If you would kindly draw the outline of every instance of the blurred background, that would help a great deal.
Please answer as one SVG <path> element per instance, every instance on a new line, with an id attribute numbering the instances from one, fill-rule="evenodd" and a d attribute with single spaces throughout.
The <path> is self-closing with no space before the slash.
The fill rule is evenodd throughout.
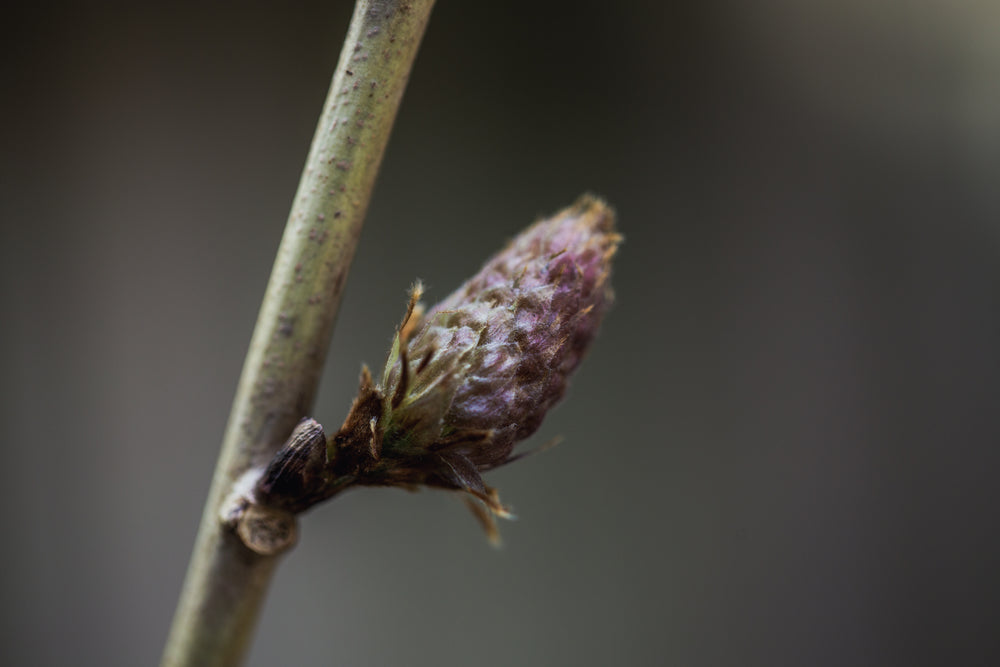
<path id="1" fill-rule="evenodd" d="M 278 570 L 249 659 L 249 665 L 827 665 L 998 664 L 1000 465 L 1000 4 L 937 0 L 902 2 L 474 3 L 438 2 L 390 143 L 340 315 L 314 417 L 338 426 L 351 402 L 361 362 L 381 364 L 412 279 L 424 279 L 430 303 L 446 295 L 519 229 L 591 190 L 615 205 L 626 240 L 616 266 L 617 303 L 571 389 L 532 443 L 563 435 L 563 445 L 488 476 L 521 518 L 501 526 L 506 546 L 493 551 L 460 502 L 441 492 L 354 491 L 304 517 L 301 542 Z M 185 570 L 235 387 L 277 244 L 351 12 L 352 3 L 62 3 L 7 9 L 0 161 L 0 425 L 4 519 L 0 661 L 3 665 L 150 665 L 158 662 Z"/>

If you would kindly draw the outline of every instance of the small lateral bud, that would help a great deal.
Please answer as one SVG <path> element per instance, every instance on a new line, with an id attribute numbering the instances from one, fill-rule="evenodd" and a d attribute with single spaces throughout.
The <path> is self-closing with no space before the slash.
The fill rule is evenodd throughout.
<path id="1" fill-rule="evenodd" d="M 311 496 L 322 483 L 325 475 L 326 459 L 326 438 L 322 425 L 314 419 L 307 418 L 300 421 L 286 443 L 278 452 L 269 464 L 257 486 L 256 494 L 259 501 L 265 504 L 297 512 L 311 504 Z"/>

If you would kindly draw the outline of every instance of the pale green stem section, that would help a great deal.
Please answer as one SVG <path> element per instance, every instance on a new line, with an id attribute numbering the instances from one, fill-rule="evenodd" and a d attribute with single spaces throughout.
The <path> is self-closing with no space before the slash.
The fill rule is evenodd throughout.
<path id="1" fill-rule="evenodd" d="M 311 411 L 339 303 L 376 176 L 403 92 L 434 1 L 358 1 L 300 182 L 257 321 L 222 444 L 222 449 L 162 663 L 163 667 L 239 665 L 245 653 L 278 556 L 262 556 L 250 551 L 220 519 L 220 507 L 236 481 L 247 469 L 265 465 L 289 435 L 296 423 Z"/>

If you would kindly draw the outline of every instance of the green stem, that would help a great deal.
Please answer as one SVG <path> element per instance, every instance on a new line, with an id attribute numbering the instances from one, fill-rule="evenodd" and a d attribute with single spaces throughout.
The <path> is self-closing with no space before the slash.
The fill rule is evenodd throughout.
<path id="1" fill-rule="evenodd" d="M 163 667 L 239 665 L 245 653 L 278 556 L 264 556 L 247 549 L 220 515 L 223 503 L 241 474 L 265 465 L 290 434 L 296 423 L 311 411 L 337 311 L 376 175 L 434 0 L 358 0 L 287 223 L 246 358 L 190 564 L 162 661 Z"/>

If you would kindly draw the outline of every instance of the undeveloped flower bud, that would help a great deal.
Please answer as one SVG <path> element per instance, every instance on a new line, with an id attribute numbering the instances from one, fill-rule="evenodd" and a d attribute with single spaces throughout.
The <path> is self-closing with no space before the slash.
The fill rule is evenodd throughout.
<path id="1" fill-rule="evenodd" d="M 528 228 L 454 293 L 422 316 L 417 302 L 422 288 L 416 285 L 378 387 L 365 370 L 361 390 L 342 429 L 330 439 L 328 454 L 335 476 L 366 485 L 428 485 L 469 492 L 499 516 L 507 514 L 494 491 L 485 485 L 479 474 L 516 458 L 513 447 L 538 429 L 547 411 L 564 395 L 570 373 L 579 365 L 612 298 L 609 282 L 611 259 L 621 238 L 614 231 L 614 213 L 599 199 L 584 196 L 573 206 Z M 477 513 L 490 526 L 488 513 Z"/>

